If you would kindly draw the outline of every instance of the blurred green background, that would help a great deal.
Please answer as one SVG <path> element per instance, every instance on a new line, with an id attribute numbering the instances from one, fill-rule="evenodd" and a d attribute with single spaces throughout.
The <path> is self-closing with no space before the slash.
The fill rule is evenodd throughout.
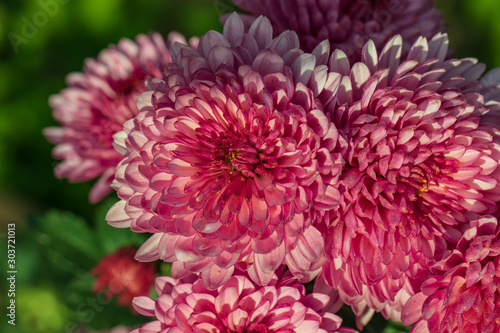
<path id="1" fill-rule="evenodd" d="M 94 57 L 103 49 L 125 37 L 134 39 L 137 34 L 158 31 L 165 34 L 175 29 L 188 37 L 202 35 L 209 29 L 221 30 L 218 13 L 231 11 L 235 8 L 229 0 L 32 0 L 1 0 L 0 7 L 0 232 L 2 264 L 6 255 L 6 235 L 8 223 L 15 223 L 17 236 L 17 326 L 13 327 L 6 325 L 5 306 L 6 297 L 4 264 L 0 269 L 1 332 L 59 333 L 65 331 L 65 325 L 75 318 L 70 305 L 79 303 L 78 297 L 72 301 L 72 291 L 88 288 L 93 282 L 84 272 L 93 266 L 100 256 L 127 242 L 139 242 L 122 233 L 101 226 L 105 210 L 113 203 L 111 199 L 99 205 L 90 205 L 86 199 L 91 183 L 73 184 L 55 179 L 52 174 L 56 162 L 51 157 L 52 146 L 41 135 L 42 128 L 56 124 L 47 103 L 48 97 L 65 87 L 64 76 L 73 71 L 80 71 L 85 58 Z M 487 64 L 489 69 L 500 65 L 500 3 L 496 0 L 440 0 L 435 3 L 444 15 L 455 58 L 474 57 Z M 64 233 L 100 235 L 100 241 L 94 244 L 91 236 L 88 241 L 94 252 L 82 257 L 78 256 L 86 247 L 75 248 L 70 240 L 64 238 Z M 47 248 L 61 246 L 65 254 L 62 258 Z M 90 325 L 100 329 L 111 323 L 96 323 L 96 318 Z M 75 268 L 74 257 L 82 259 Z M 115 245 L 107 237 L 119 239 Z"/>

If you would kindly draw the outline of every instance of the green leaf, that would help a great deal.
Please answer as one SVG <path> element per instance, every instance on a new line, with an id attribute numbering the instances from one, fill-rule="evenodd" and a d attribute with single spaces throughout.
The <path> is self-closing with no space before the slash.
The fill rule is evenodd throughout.
<path id="1" fill-rule="evenodd" d="M 85 220 L 69 212 L 52 210 L 41 216 L 36 217 L 31 221 L 34 228 L 40 230 L 36 238 L 39 243 L 43 245 L 43 250 L 47 252 L 48 257 L 62 269 L 80 269 L 87 270 L 94 266 L 96 262 L 100 259 L 101 255 L 96 246 L 96 238 L 94 234 L 87 224 Z"/>

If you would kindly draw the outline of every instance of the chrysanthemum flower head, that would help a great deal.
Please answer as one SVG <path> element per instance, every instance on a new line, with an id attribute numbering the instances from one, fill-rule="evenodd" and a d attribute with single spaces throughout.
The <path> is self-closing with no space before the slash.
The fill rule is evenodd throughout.
<path id="1" fill-rule="evenodd" d="M 271 25 L 265 17 L 258 18 L 247 31 L 237 14 L 233 14 L 225 24 L 223 34 L 211 31 L 201 38 L 198 50 L 179 44 L 172 46 L 173 63 L 168 66 L 164 80 L 152 80 L 149 84 L 151 91 L 139 96 L 140 113 L 124 126 L 125 131 L 117 135 L 116 146 L 127 155 L 117 169 L 115 187 L 121 200 L 108 213 L 108 223 L 118 227 L 131 227 L 134 231 L 156 233 L 139 251 L 139 260 L 163 260 L 173 262 L 172 271 L 176 278 L 198 271 L 209 287 L 216 288 L 230 277 L 235 265 L 248 272 L 254 280 L 265 285 L 271 278 L 275 269 L 285 261 L 292 271 L 310 280 L 321 266 L 324 239 L 312 223 L 339 204 L 339 192 L 335 186 L 342 166 L 341 152 L 342 144 L 335 127 L 325 116 L 322 105 L 331 99 L 340 74 L 330 75 L 326 66 L 329 50 L 328 43 L 322 43 L 311 55 L 300 51 L 296 33 L 286 32 L 273 39 Z"/>
<path id="2" fill-rule="evenodd" d="M 491 333 L 500 331 L 500 231 L 496 217 L 486 216 L 473 221 L 470 228 L 461 237 L 455 249 L 431 267 L 432 275 L 422 284 L 422 291 L 412 296 L 403 309 L 402 318 L 403 323 L 407 325 L 417 322 L 411 332 L 436 332 L 440 333 L 457 332 L 478 332 Z"/>
<path id="3" fill-rule="evenodd" d="M 269 17 L 274 29 L 278 33 L 290 29 L 296 31 L 299 37 L 302 48 L 307 51 L 311 51 L 321 42 L 327 38 L 330 42 L 333 49 L 339 48 L 347 54 L 351 61 L 359 61 L 362 48 L 367 41 L 372 40 L 379 51 L 391 37 L 400 34 L 403 38 L 403 51 L 408 51 L 412 43 L 416 41 L 419 36 L 430 38 L 439 32 L 445 32 L 440 12 L 435 8 L 432 0 L 401 0 L 397 1 L 387 0 L 287 0 L 241 0 L 235 2 L 239 7 L 255 16 L 262 15 Z M 256 17 L 242 16 L 250 22 Z"/>
<path id="4" fill-rule="evenodd" d="M 398 302 L 398 293 L 404 286 L 408 297 L 419 284 L 430 262 L 438 255 L 457 242 L 471 221 L 481 215 L 495 212 L 499 194 L 499 174 L 500 146 L 498 140 L 498 127 L 480 122 L 480 116 L 488 112 L 491 105 L 485 105 L 483 96 L 477 92 L 483 86 L 477 81 L 485 67 L 474 59 L 445 60 L 448 41 L 446 36 L 439 34 L 429 41 L 421 37 L 412 47 L 406 59 L 400 59 L 402 44 L 401 37 L 394 37 L 379 54 L 372 42 L 365 44 L 361 61 L 351 66 L 343 51 L 335 51 L 330 60 L 330 68 L 342 74 L 341 83 L 335 100 L 327 107 L 327 114 L 348 142 L 345 165 L 340 179 L 341 203 L 337 216 L 328 227 L 326 251 L 329 258 L 326 280 L 335 287 L 349 288 L 350 297 L 344 297 L 343 301 L 351 303 L 355 295 L 374 299 L 372 303 Z M 365 292 L 362 286 L 378 286 L 371 292 Z"/>
<path id="5" fill-rule="evenodd" d="M 189 281 L 175 280 L 170 277 L 160 277 L 156 279 L 156 288 L 159 296 L 156 300 L 146 297 L 135 298 L 133 303 L 136 310 L 143 315 L 157 318 L 157 320 L 144 325 L 131 333 L 180 332 L 186 333 L 193 332 L 282 333 L 289 332 L 326 333 L 355 333 L 352 329 L 341 327 L 341 318 L 334 314 L 327 312 L 320 312 L 328 301 L 329 297 L 323 294 L 315 293 L 305 295 L 305 288 L 290 274 L 286 274 L 278 278 L 275 274 L 267 286 L 258 286 L 244 274 L 236 274 L 216 290 L 208 290 L 201 280 Z"/>
<path id="6" fill-rule="evenodd" d="M 148 78 L 161 76 L 165 66 L 171 60 L 169 52 L 162 37 L 158 33 L 150 35 L 139 35 L 134 42 L 124 38 L 116 45 L 103 50 L 96 59 L 86 59 L 83 73 L 70 73 L 66 79 L 68 87 L 49 99 L 54 117 L 62 126 L 46 128 L 43 134 L 56 146 L 53 151 L 54 158 L 62 160 L 55 168 L 55 175 L 60 178 L 65 178 L 72 182 L 81 182 L 100 177 L 89 194 L 89 201 L 98 202 L 111 191 L 110 185 L 114 175 L 116 166 L 123 157 L 113 147 L 113 134 L 122 130 L 123 123 L 137 114 L 136 97 L 147 89 L 143 83 Z"/>
<path id="7" fill-rule="evenodd" d="M 103 258 L 89 273 L 95 276 L 96 280 L 93 289 L 94 293 L 104 292 L 107 297 L 118 296 L 118 304 L 124 306 L 131 306 L 132 299 L 135 297 L 148 295 L 154 282 L 155 268 L 152 263 L 137 262 L 134 258 L 137 248 L 133 247 L 126 247 L 117 250 Z"/>

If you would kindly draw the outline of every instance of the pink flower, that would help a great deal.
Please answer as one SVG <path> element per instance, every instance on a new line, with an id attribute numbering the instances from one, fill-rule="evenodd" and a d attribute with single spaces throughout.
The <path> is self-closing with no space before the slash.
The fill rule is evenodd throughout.
<path id="1" fill-rule="evenodd" d="M 485 105 L 483 96 L 477 92 L 483 88 L 477 80 L 485 68 L 474 59 L 452 60 L 445 61 L 448 41 L 447 36 L 438 34 L 430 40 L 421 37 L 412 47 L 406 59 L 401 60 L 402 38 L 394 37 L 379 54 L 371 41 L 363 47 L 362 61 L 350 66 L 345 54 L 337 49 L 330 58 L 330 69 L 342 75 L 341 83 L 335 100 L 327 106 L 326 113 L 348 143 L 345 165 L 340 179 L 341 205 L 337 211 L 338 215 L 327 227 L 325 251 L 329 260 L 324 267 L 325 280 L 333 287 L 339 289 L 341 299 L 349 305 L 358 304 L 362 298 L 379 312 L 390 304 L 391 317 L 397 319 L 405 300 L 417 291 L 431 262 L 444 251 L 454 247 L 471 221 L 482 215 L 495 212 L 500 193 L 498 185 L 500 152 L 498 129 L 495 125 L 480 122 L 480 117 L 488 113 L 498 102 Z"/>
<path id="2" fill-rule="evenodd" d="M 410 298 L 403 309 L 402 322 L 407 325 L 417 322 L 410 332 L 472 332 L 491 333 L 500 331 L 500 229 L 496 218 L 490 217 L 483 217 L 472 222 L 471 227 L 463 234 L 454 250 L 449 252 L 443 259 L 430 268 L 433 274 L 424 282 L 421 291 Z"/>
<path id="3" fill-rule="evenodd" d="M 155 233 L 139 251 L 138 260 L 161 260 L 173 262 L 172 273 L 176 279 L 192 273 L 200 273 L 208 288 L 217 288 L 230 278 L 235 266 L 248 272 L 253 280 L 262 285 L 269 283 L 276 268 L 285 262 L 298 277 L 311 280 L 320 268 L 323 261 L 323 237 L 313 224 L 339 204 L 339 191 L 335 188 L 342 164 L 337 130 L 326 117 L 322 109 L 323 102 L 331 99 L 339 81 L 339 74 L 331 75 L 327 72 L 328 44 L 322 43 L 311 55 L 300 51 L 296 34 L 288 31 L 273 39 L 269 21 L 262 17 L 256 20 L 247 32 L 237 14 L 233 14 L 226 22 L 223 35 L 212 30 L 200 39 L 198 50 L 176 43 L 172 48 L 173 63 L 168 66 L 164 80 L 152 80 L 149 84 L 151 91 L 140 96 L 138 101 L 141 112 L 124 126 L 125 131 L 117 135 L 116 147 L 128 155 L 118 166 L 114 186 L 122 200 L 112 207 L 106 219 L 115 227 L 131 227 L 133 231 Z"/>
<path id="4" fill-rule="evenodd" d="M 177 281 L 169 277 L 160 277 L 156 279 L 156 288 L 159 296 L 157 300 L 146 297 L 135 298 L 133 304 L 136 310 L 143 315 L 157 318 L 157 320 L 144 325 L 131 333 L 178 332 L 188 333 L 193 332 L 222 332 L 253 333 L 304 332 L 311 333 L 320 332 L 351 333 L 356 332 L 351 329 L 340 327 L 342 320 L 336 315 L 326 312 L 320 312 L 330 298 L 326 295 L 317 293 L 305 295 L 305 289 L 292 275 L 286 274 L 278 279 L 275 274 L 267 286 L 261 287 L 256 285 L 244 275 L 239 274 L 232 277 L 216 290 L 208 290 L 200 279 L 193 282 Z"/>
<path id="5" fill-rule="evenodd" d="M 118 305 L 130 306 L 133 298 L 139 296 L 144 296 L 149 294 L 154 281 L 155 271 L 154 264 L 139 262 L 133 258 L 138 248 L 130 247 L 126 247 L 118 250 L 104 257 L 89 273 L 96 276 L 96 281 L 92 290 L 96 293 L 105 291 L 107 296 L 118 295 Z"/>
<path id="6" fill-rule="evenodd" d="M 376 47 L 380 51 L 389 39 L 399 33 L 403 38 L 403 51 L 408 51 L 412 43 L 416 41 L 419 36 L 430 38 L 437 33 L 446 31 L 440 14 L 433 4 L 433 0 L 375 0 L 371 1 L 363 0 L 338 0 L 334 1 L 300 0 L 238 0 L 234 2 L 240 7 L 255 16 L 263 15 L 268 17 L 277 33 L 290 29 L 298 34 L 302 48 L 307 51 L 311 51 L 323 40 L 328 39 L 333 49 L 339 48 L 347 54 L 351 61 L 359 61 L 364 44 L 370 40 L 374 41 Z M 246 16 L 246 20 L 251 22 L 254 18 Z"/>
<path id="7" fill-rule="evenodd" d="M 113 134 L 122 130 L 123 123 L 137 114 L 136 97 L 145 90 L 144 79 L 161 76 L 165 65 L 171 61 L 170 54 L 162 37 L 158 34 L 139 35 L 134 42 L 124 38 L 115 46 L 111 46 L 100 53 L 97 59 L 86 59 L 83 73 L 70 73 L 66 79 L 68 86 L 57 95 L 50 97 L 54 118 L 63 126 L 46 128 L 44 134 L 48 140 L 56 145 L 53 151 L 54 158 L 62 160 L 55 169 L 55 175 L 60 178 L 66 178 L 71 182 L 81 182 L 100 177 L 89 194 L 89 201 L 97 202 L 104 198 L 111 190 L 110 186 L 117 164 L 123 157 L 112 146 Z"/>

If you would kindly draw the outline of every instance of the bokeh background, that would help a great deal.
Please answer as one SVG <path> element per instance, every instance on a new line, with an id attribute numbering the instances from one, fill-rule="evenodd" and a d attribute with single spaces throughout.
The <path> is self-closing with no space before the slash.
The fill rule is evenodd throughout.
<path id="1" fill-rule="evenodd" d="M 52 172 L 56 162 L 51 157 L 52 146 L 42 137 L 41 132 L 44 127 L 56 125 L 47 102 L 49 96 L 58 93 L 65 85 L 64 76 L 73 71 L 80 71 L 85 58 L 94 57 L 103 49 L 125 37 L 133 40 L 137 34 L 157 31 L 166 34 L 174 30 L 188 36 L 200 36 L 210 29 L 222 30 L 218 18 L 220 13 L 233 11 L 236 7 L 228 0 L 1 0 L 0 5 L 0 262 L 0 308 L 0 332 L 59 333 L 86 329 L 103 330 L 118 324 L 133 326 L 142 323 L 145 319 L 111 303 L 90 315 L 82 306 L 90 296 L 93 279 L 88 272 L 102 256 L 124 245 L 143 242 L 142 236 L 109 227 L 104 222 L 105 212 L 116 199 L 112 197 L 97 205 L 90 205 L 86 199 L 91 183 L 73 184 L 54 178 Z M 496 0 L 436 0 L 436 6 L 443 12 L 455 58 L 473 57 L 484 63 L 491 69 L 500 65 L 500 3 Z M 10 222 L 16 225 L 16 327 L 8 325 L 6 313 L 8 287 L 6 283 L 7 262 L 7 226 Z M 406 328 L 383 321 L 377 316 L 364 332 L 404 332 Z M 159 266 L 158 270 L 169 270 L 164 266 Z"/>

